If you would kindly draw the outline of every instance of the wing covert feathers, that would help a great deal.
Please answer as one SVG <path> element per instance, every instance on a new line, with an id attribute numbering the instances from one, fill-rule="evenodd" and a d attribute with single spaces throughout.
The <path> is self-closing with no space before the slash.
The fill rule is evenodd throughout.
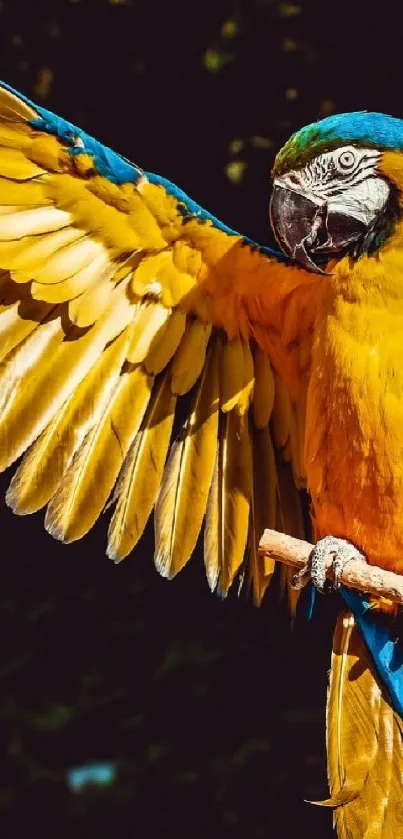
<path id="1" fill-rule="evenodd" d="M 279 511 L 278 465 L 286 463 L 302 485 L 301 446 L 304 420 L 265 354 L 252 342 L 250 322 L 263 307 L 258 292 L 266 280 L 266 270 L 283 270 L 244 243 L 239 236 L 182 212 L 174 195 L 133 166 L 133 179 L 123 184 L 98 171 L 95 157 L 61 129 L 53 134 L 31 123 L 42 115 L 15 94 L 0 86 L 0 470 L 24 455 L 7 492 L 7 504 L 20 516 L 47 506 L 45 526 L 53 536 L 67 542 L 83 537 L 110 503 L 115 505 L 108 532 L 108 555 L 117 563 L 137 544 L 155 506 L 156 565 L 162 575 L 173 578 L 192 555 L 204 523 L 204 553 L 207 578 L 211 589 L 225 595 L 247 556 L 255 600 L 259 603 L 272 576 L 273 566 L 257 556 L 257 543 L 264 526 L 273 526 Z M 180 398 L 189 393 L 190 413 L 178 433 L 175 418 Z M 238 297 L 249 283 L 257 292 L 249 298 L 250 311 L 240 309 Z M 294 527 L 297 507 L 295 503 L 287 526 Z M 228 286 L 239 282 L 239 294 Z"/>
<path id="2" fill-rule="evenodd" d="M 328 773 L 331 798 L 319 804 L 334 807 L 334 821 L 340 839 L 393 839 L 401 834 L 403 786 L 403 730 L 401 720 L 393 710 L 375 672 L 370 655 L 351 614 L 344 614 L 339 617 L 334 636 L 327 709 L 327 735 Z"/>

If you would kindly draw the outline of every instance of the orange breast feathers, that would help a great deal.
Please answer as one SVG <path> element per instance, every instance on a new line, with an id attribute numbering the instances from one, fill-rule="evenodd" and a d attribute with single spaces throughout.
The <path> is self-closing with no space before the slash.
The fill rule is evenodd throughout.
<path id="1" fill-rule="evenodd" d="M 370 562 L 401 573 L 403 569 L 403 303 L 402 287 L 403 267 L 403 225 L 399 225 L 387 245 L 375 256 L 364 256 L 354 264 L 346 258 L 338 264 L 329 280 L 324 279 L 325 294 L 315 333 L 311 378 L 308 391 L 305 460 L 308 489 L 312 496 L 317 538 L 330 534 L 348 539 L 362 549 Z"/>

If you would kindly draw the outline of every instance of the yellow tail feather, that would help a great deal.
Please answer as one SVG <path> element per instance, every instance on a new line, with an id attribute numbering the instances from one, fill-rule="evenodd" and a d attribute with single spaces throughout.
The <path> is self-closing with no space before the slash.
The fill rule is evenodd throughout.
<path id="1" fill-rule="evenodd" d="M 334 637 L 327 710 L 327 736 L 328 772 L 331 798 L 319 804 L 335 807 L 334 821 L 340 839 L 396 839 L 402 835 L 403 809 L 403 730 L 401 720 L 393 710 L 376 674 L 368 650 L 351 614 L 339 616 Z"/>

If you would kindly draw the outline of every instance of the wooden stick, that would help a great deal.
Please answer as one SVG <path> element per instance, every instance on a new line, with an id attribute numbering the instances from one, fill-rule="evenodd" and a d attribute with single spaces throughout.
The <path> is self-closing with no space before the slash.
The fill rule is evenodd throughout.
<path id="1" fill-rule="evenodd" d="M 386 598 L 399 604 L 403 604 L 403 575 L 398 574 L 384 570 L 374 565 L 370 565 L 359 559 L 353 559 L 347 563 L 340 576 L 340 582 L 344 585 L 378 597 Z M 308 561 L 314 546 L 308 542 L 288 536 L 273 530 L 265 530 L 259 544 L 259 554 L 265 555 L 295 568 L 296 572 L 302 570 Z M 332 558 L 329 556 L 327 576 L 332 580 Z"/>

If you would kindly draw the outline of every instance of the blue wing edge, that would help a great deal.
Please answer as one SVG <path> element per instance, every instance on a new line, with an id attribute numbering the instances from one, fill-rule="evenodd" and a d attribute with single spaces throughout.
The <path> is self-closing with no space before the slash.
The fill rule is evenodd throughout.
<path id="1" fill-rule="evenodd" d="M 142 169 L 100 142 L 72 123 L 54 114 L 50 111 L 38 105 L 6 83 L 0 81 L 0 86 L 19 98 L 32 108 L 41 116 L 37 119 L 30 121 L 33 127 L 50 133 L 58 137 L 63 143 L 67 144 L 70 154 L 86 153 L 92 157 L 96 171 L 113 183 L 117 184 L 130 183 L 136 183 L 144 174 L 152 184 L 163 186 L 167 193 L 178 199 L 178 209 L 185 218 L 198 218 L 202 222 L 209 221 L 218 229 L 232 236 L 241 236 L 245 244 L 267 256 L 281 262 L 290 262 L 289 258 L 280 252 L 267 246 L 263 246 L 227 226 L 195 202 L 182 190 L 166 178 Z"/>

